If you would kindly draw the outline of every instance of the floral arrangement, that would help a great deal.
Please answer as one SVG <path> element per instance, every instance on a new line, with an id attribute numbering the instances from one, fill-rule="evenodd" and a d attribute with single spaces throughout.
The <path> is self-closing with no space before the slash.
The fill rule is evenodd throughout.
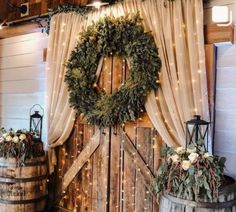
<path id="1" fill-rule="evenodd" d="M 200 202 L 209 201 L 216 201 L 217 197 L 218 197 L 219 189 L 223 182 L 224 176 L 225 158 L 212 155 L 203 148 L 199 148 L 193 145 L 191 145 L 186 149 L 182 147 L 174 148 L 167 147 L 163 148 L 162 153 L 165 159 L 158 170 L 155 184 L 154 188 L 157 193 L 163 192 L 180 198 L 196 201 L 202 201 Z"/>
<path id="2" fill-rule="evenodd" d="M 32 134 L 25 130 L 16 130 L 11 129 L 7 131 L 6 129 L 2 128 L 0 130 L 0 157 L 7 158 L 16 158 L 19 162 L 20 166 L 24 164 L 25 160 L 30 159 L 34 157 L 38 157 L 44 155 L 43 146 L 42 142 L 37 142 L 33 141 L 33 137 Z"/>

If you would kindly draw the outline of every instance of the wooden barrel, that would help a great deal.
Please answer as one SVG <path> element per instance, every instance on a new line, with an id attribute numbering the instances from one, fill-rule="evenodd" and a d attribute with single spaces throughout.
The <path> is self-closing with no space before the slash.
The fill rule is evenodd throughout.
<path id="1" fill-rule="evenodd" d="M 231 179 L 234 181 L 228 185 L 223 187 L 220 191 L 219 196 L 217 202 L 212 203 L 210 202 L 199 202 L 191 201 L 179 198 L 169 195 L 164 195 L 161 197 L 160 204 L 160 212 L 236 212 L 236 185 L 235 180 Z"/>
<path id="2" fill-rule="evenodd" d="M 0 212 L 31 212 L 44 211 L 46 203 L 47 189 L 47 169 L 45 157 L 38 157 L 26 161 L 24 166 L 19 166 L 19 165 L 15 158 L 11 158 L 7 159 L 3 158 L 0 158 Z"/>

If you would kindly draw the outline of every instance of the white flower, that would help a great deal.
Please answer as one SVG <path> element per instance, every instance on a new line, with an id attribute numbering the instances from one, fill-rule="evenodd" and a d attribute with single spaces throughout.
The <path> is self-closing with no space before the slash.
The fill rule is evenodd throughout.
<path id="1" fill-rule="evenodd" d="M 180 159 L 179 155 L 175 154 L 176 155 L 172 155 L 171 158 L 174 163 L 178 163 L 180 160 Z"/>
<path id="2" fill-rule="evenodd" d="M 2 137 L 0 137 L 0 143 L 4 142 L 4 138 Z"/>
<path id="3" fill-rule="evenodd" d="M 175 150 L 176 153 L 179 154 L 184 154 L 186 152 L 185 148 L 181 147 L 177 147 Z"/>
<path id="4" fill-rule="evenodd" d="M 212 156 L 209 152 L 205 152 L 207 153 L 204 153 L 203 158 L 207 158 Z"/>
<path id="5" fill-rule="evenodd" d="M 26 135 L 25 134 L 21 134 L 19 137 L 20 140 L 22 141 L 26 139 Z"/>
<path id="6" fill-rule="evenodd" d="M 191 161 L 187 160 L 183 160 L 181 167 L 182 165 L 182 167 L 185 171 L 188 170 L 191 165 Z"/>
<path id="7" fill-rule="evenodd" d="M 199 156 L 199 154 L 195 153 L 191 153 L 188 157 L 191 162 L 191 163 L 195 163 L 197 160 Z"/>
<path id="8" fill-rule="evenodd" d="M 5 139 L 8 135 L 8 133 L 3 133 L 2 135 Z"/>
<path id="9" fill-rule="evenodd" d="M 9 134 L 6 138 L 6 142 L 7 140 L 8 142 L 12 140 L 12 138 Z"/>
<path id="10" fill-rule="evenodd" d="M 18 136 L 14 136 L 12 140 L 14 143 L 17 143 L 19 140 Z"/>
<path id="11" fill-rule="evenodd" d="M 187 152 L 190 153 L 196 153 L 197 150 L 195 146 L 194 148 L 187 148 Z"/>

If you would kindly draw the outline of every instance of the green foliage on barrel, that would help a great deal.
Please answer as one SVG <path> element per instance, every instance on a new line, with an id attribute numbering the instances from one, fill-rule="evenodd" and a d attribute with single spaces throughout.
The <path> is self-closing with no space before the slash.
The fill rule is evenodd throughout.
<path id="1" fill-rule="evenodd" d="M 0 158 L 4 158 L 6 159 L 11 158 L 15 158 L 17 161 L 19 165 L 24 165 L 25 161 L 32 158 L 39 157 L 44 155 L 43 145 L 42 142 L 37 141 L 37 142 L 33 141 L 33 139 L 32 134 L 25 130 L 15 130 L 11 129 L 7 131 L 6 129 L 2 128 L 0 130 Z"/>
<path id="2" fill-rule="evenodd" d="M 183 147 L 173 148 L 167 147 L 163 149 L 162 153 L 164 157 L 164 160 L 157 172 L 156 182 L 154 188 L 157 193 L 162 193 L 169 194 L 173 196 L 185 199 L 199 202 L 200 201 L 214 201 L 218 198 L 219 192 L 220 187 L 224 181 L 224 176 L 225 158 L 222 158 L 212 155 L 203 148 L 198 148 L 190 145 L 187 149 L 181 148 Z"/>

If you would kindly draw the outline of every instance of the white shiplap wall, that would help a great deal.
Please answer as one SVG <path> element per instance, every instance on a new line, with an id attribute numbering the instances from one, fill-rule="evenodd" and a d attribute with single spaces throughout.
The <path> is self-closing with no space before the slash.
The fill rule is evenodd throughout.
<path id="1" fill-rule="evenodd" d="M 226 44 L 217 44 L 217 71 L 216 94 L 216 111 L 215 146 L 215 153 L 218 155 L 227 157 L 226 168 L 229 173 L 236 176 L 236 111 L 236 45 Z M 236 0 L 211 0 L 209 4 L 205 5 L 204 14 L 204 20 L 205 24 L 211 24 L 211 7 L 216 6 L 222 5 L 227 6 L 232 10 L 233 14 L 233 24 L 236 25 Z M 235 34 L 235 42 L 236 40 L 236 32 Z"/>
<path id="2" fill-rule="evenodd" d="M 34 33 L 15 37 L 0 40 L 0 127 L 19 129 L 25 128 L 29 130 L 29 111 L 33 104 L 41 104 L 45 109 L 46 75 L 46 65 L 43 61 L 43 49 L 47 48 L 48 36 L 42 33 Z M 46 130 L 45 125 L 43 130 Z"/>
<path id="3" fill-rule="evenodd" d="M 217 71 L 216 94 L 216 117 L 215 140 L 215 150 L 218 155 L 225 156 L 227 159 L 227 171 L 231 174 L 236 175 L 236 121 L 236 45 L 226 44 L 228 45 L 218 45 L 217 50 Z"/>

